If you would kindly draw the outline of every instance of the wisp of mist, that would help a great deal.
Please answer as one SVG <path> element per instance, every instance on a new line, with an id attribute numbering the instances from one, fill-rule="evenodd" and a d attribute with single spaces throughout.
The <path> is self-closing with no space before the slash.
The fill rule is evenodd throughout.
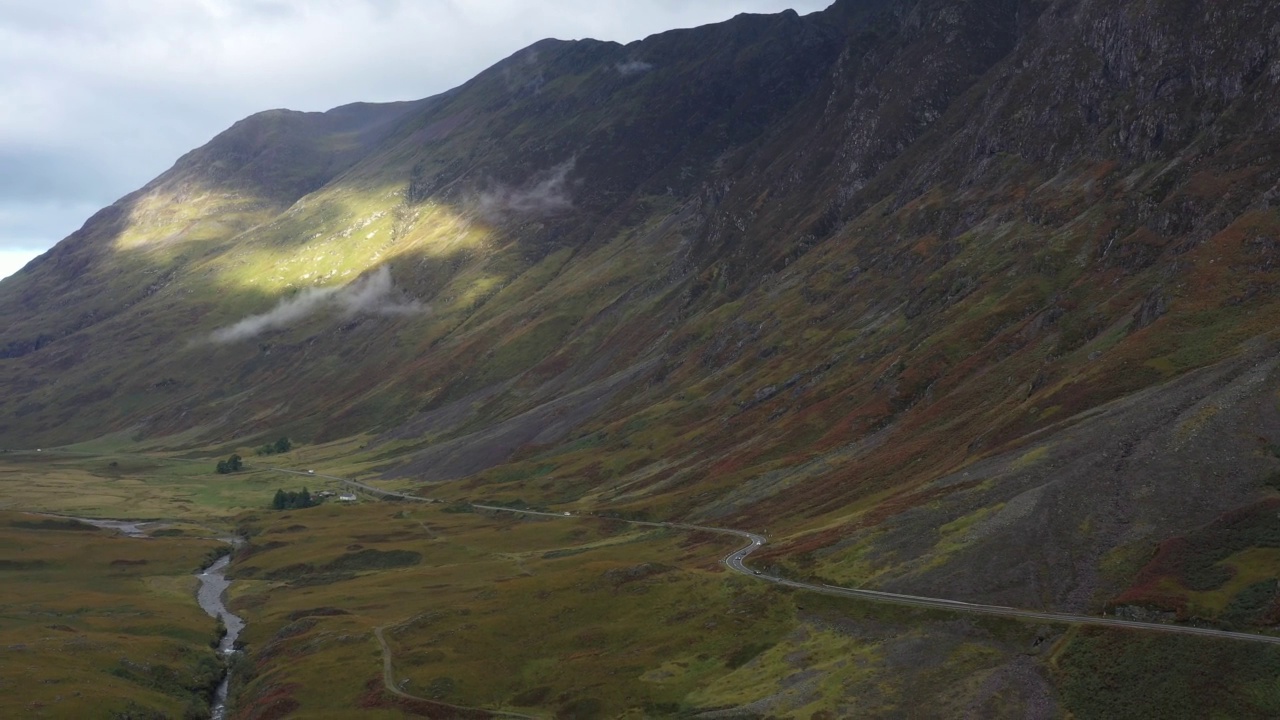
<path id="1" fill-rule="evenodd" d="M 287 328 L 318 312 L 330 310 L 347 317 L 363 314 L 382 315 L 402 315 L 423 312 L 427 308 L 417 300 L 403 301 L 398 297 L 389 269 L 383 266 L 372 274 L 358 279 L 347 286 L 330 288 L 306 288 L 296 295 L 282 300 L 268 312 L 247 317 L 231 325 L 213 331 L 208 339 L 213 343 L 226 344 L 248 339 L 267 331 Z"/>

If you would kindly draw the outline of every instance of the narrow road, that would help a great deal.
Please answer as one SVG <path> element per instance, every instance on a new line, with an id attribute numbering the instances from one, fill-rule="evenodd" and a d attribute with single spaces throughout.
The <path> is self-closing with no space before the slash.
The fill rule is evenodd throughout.
<path id="1" fill-rule="evenodd" d="M 263 469 L 281 473 L 332 480 L 340 483 L 349 489 L 364 492 L 380 499 L 388 499 L 400 501 L 431 503 L 438 503 L 443 501 L 434 499 L 394 492 L 342 477 L 318 473 L 309 470 L 305 471 L 281 468 L 263 467 Z"/>
<path id="2" fill-rule="evenodd" d="M 903 606 L 920 607 L 955 612 L 1070 625 L 1114 628 L 1280 645 L 1280 637 L 1191 626 L 1134 621 L 1098 616 L 1017 608 L 856 588 L 802 582 L 753 570 L 745 564 L 746 558 L 766 543 L 764 536 L 741 530 L 676 523 L 613 519 L 633 525 L 707 532 L 735 536 L 747 540 L 747 544 L 723 558 L 722 563 L 732 571 L 778 585 L 821 594 Z M 389 491 L 346 478 L 305 471 L 276 468 L 265 468 L 277 472 L 332 480 L 384 499 L 433 503 L 442 501 Z M 471 508 L 562 519 L 578 517 L 572 514 L 517 509 L 471 502 Z M 71 453 L 89 455 L 93 453 Z"/>
<path id="3" fill-rule="evenodd" d="M 383 660 L 383 676 L 385 688 L 393 694 L 411 701 L 428 703 L 443 709 L 454 711 L 468 715 L 481 714 L 494 717 L 513 718 L 524 720 L 540 720 L 535 716 L 476 708 L 472 708 L 454 705 L 413 695 L 402 690 L 395 681 L 391 651 L 383 633 L 387 626 L 379 626 L 374 629 L 374 634 L 381 648 Z"/>
<path id="4" fill-rule="evenodd" d="M 821 594 L 903 606 L 919 607 L 957 612 L 1071 625 L 1115 628 L 1280 645 L 1280 637 L 1191 626 L 1132 621 L 1113 618 L 1048 611 L 1040 611 L 872 590 L 802 582 L 753 570 L 744 563 L 747 557 L 765 544 L 766 539 L 761 535 L 740 530 L 674 523 L 618 520 L 636 525 L 733 535 L 748 540 L 747 544 L 724 557 L 721 562 L 732 571 L 778 585 Z M 568 514 L 514 509 L 491 505 L 471 504 L 474 508 L 564 519 L 575 516 Z"/>

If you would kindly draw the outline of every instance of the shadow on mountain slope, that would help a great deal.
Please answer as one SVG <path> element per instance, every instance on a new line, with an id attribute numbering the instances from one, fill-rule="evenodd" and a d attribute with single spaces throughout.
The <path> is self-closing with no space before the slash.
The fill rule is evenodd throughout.
<path id="1" fill-rule="evenodd" d="M 1280 10 L 1250 2 L 1221 9 L 1240 38 L 1197 38 L 1158 11 L 1138 26 L 1112 4 L 1063 2 L 1047 17 L 1042 2 L 927 2 L 911 12 L 845 1 L 819 16 L 744 17 L 714 28 L 665 34 L 634 44 L 541 42 L 456 90 L 416 105 L 346 108 L 333 117 L 269 113 L 185 158 L 179 168 L 104 212 L 24 272 L 0 285 L 4 444 L 63 442 L 127 428 L 151 437 L 194 429 L 191 442 L 242 445 L 284 432 L 306 443 L 371 434 L 379 472 L 491 485 L 497 490 L 760 526 L 816 531 L 791 549 L 816 552 L 878 523 L 954 522 L 1032 489 L 1026 475 L 991 488 L 930 485 L 1093 408 L 1246 352 L 1250 339 L 1273 333 L 1280 273 L 1273 117 L 1280 74 L 1261 72 L 1266 27 Z M 198 343 L 216 329 L 267 312 L 305 287 L 344 285 L 381 267 L 423 313 L 349 316 L 334 306 L 235 344 Z M 1072 587 L 1051 586 L 1044 602 L 1088 603 Z M 1180 101 L 1198 110 L 1193 125 L 1162 120 Z M 1180 531 L 1201 516 L 1171 513 L 1151 525 Z M 1209 69 L 1196 64 L 1226 43 L 1243 49 Z M 893 581 L 930 587 L 940 576 L 923 572 Z M 835 569 L 858 551 L 844 545 L 831 552 Z M 1091 33 L 1101 26 L 1124 28 L 1101 45 Z M 1135 493 L 1141 478 L 1125 473 L 1114 481 Z M 1243 484 L 1223 494 L 1223 504 L 1243 498 Z M 1152 58 L 1148 68 L 1128 62 L 1140 50 Z M 1103 437 L 1071 444 L 1083 455 Z M 1104 554 L 1124 533 L 1096 541 Z"/>

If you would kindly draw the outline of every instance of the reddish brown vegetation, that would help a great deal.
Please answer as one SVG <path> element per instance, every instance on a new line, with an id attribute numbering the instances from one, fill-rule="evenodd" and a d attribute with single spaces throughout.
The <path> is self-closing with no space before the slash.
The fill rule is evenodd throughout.
<path id="1" fill-rule="evenodd" d="M 299 709 L 301 705 L 293 695 L 302 687 L 297 684 L 271 687 L 267 692 L 255 698 L 251 706 L 237 714 L 235 720 L 281 720 Z"/>
<path id="2" fill-rule="evenodd" d="M 442 703 L 393 695 L 386 691 L 381 680 L 374 678 L 365 683 L 365 693 L 358 699 L 357 706 L 363 709 L 394 709 L 414 716 L 430 718 L 434 720 L 483 720 L 494 717 L 494 714 L 482 710 L 457 707 Z"/>
<path id="3" fill-rule="evenodd" d="M 1110 602 L 1108 606 L 1138 605 L 1177 613 L 1180 619 L 1186 619 L 1188 602 L 1184 592 L 1215 590 L 1230 580 L 1235 573 L 1232 567 L 1220 564 L 1223 559 L 1250 547 L 1280 547 L 1280 521 L 1276 515 L 1280 499 L 1271 499 L 1226 513 L 1211 524 L 1184 537 L 1172 538 L 1161 543 L 1153 557 L 1140 571 L 1134 584 Z M 1267 612 L 1265 617 L 1276 617 L 1280 612 L 1280 604 Z"/>

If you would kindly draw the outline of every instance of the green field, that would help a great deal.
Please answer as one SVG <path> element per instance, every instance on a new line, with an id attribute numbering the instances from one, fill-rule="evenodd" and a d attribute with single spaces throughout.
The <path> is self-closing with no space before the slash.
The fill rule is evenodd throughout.
<path id="1" fill-rule="evenodd" d="M 354 508 L 328 507 L 243 518 L 251 544 L 235 561 L 234 609 L 250 621 L 246 639 L 258 652 L 236 686 L 241 708 L 266 702 L 304 717 L 347 718 L 353 707 L 365 708 L 368 718 L 428 710 L 384 691 L 383 652 L 374 631 L 381 629 L 392 660 L 394 683 L 418 697 L 455 705 L 512 710 L 542 717 L 606 718 L 681 717 L 712 710 L 757 705 L 764 711 L 740 717 L 894 716 L 914 686 L 941 693 L 945 685 L 993 670 L 1034 639 L 1035 629 L 1017 623 L 960 619 L 948 615 L 807 596 L 731 574 L 717 562 L 736 540 L 668 530 L 644 529 L 597 517 L 554 519 L 506 514 L 450 513 L 436 506 L 369 504 Z M 915 657 L 910 672 L 897 667 L 902 651 Z"/>
<path id="2" fill-rule="evenodd" d="M 324 480 L 292 477 L 271 471 L 265 463 L 259 462 L 243 472 L 220 476 L 213 471 L 217 458 L 199 461 L 127 453 L 93 456 L 46 451 L 36 453 L 9 453 L 0 455 L 0 508 L 32 510 L 92 518 L 151 519 L 210 525 L 229 530 L 232 518 L 241 512 L 263 508 L 277 488 L 299 488 L 308 484 L 314 491 L 327 486 Z"/>

